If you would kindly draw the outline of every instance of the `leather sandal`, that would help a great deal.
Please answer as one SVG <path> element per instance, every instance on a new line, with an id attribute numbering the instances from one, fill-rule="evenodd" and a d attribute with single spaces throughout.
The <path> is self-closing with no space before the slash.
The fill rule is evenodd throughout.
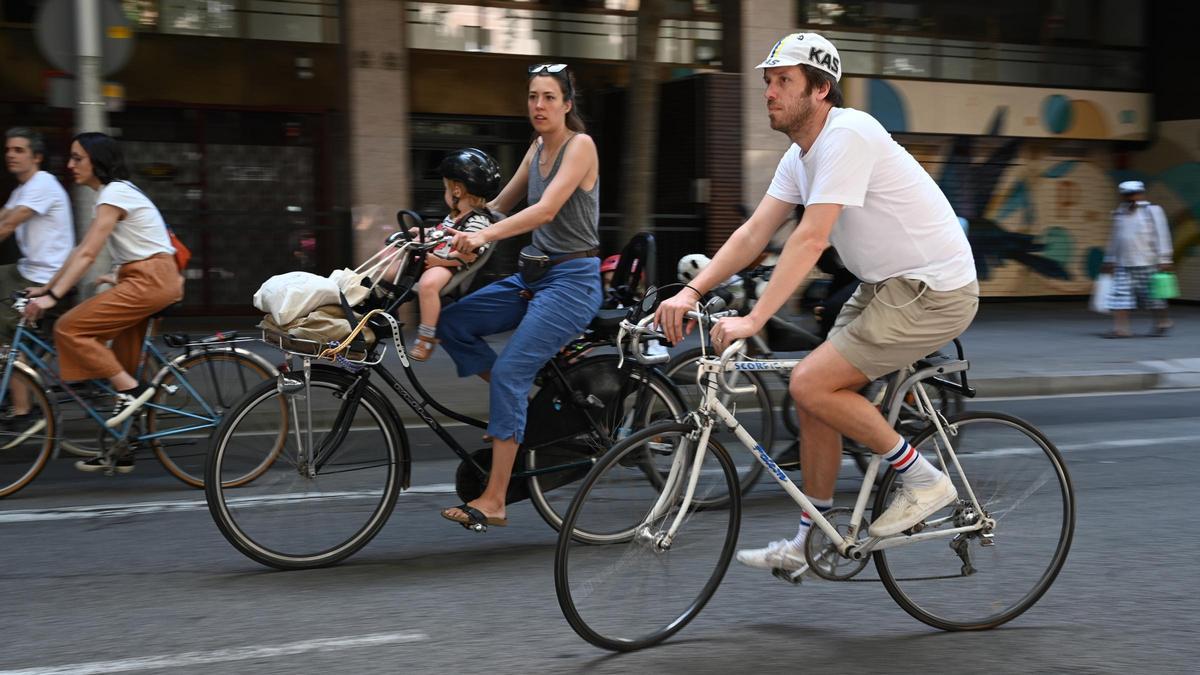
<path id="1" fill-rule="evenodd" d="M 458 506 L 445 509 L 441 511 L 442 517 L 457 523 L 467 529 L 482 532 L 489 526 L 503 527 L 507 526 L 507 518 L 495 518 L 487 516 L 479 510 L 464 503 Z M 451 515 L 450 511 L 456 507 L 461 513 Z"/>
<path id="2" fill-rule="evenodd" d="M 434 351 L 439 341 L 437 338 L 430 338 L 422 336 L 418 336 L 408 352 L 409 356 L 414 360 L 423 362 L 429 359 Z"/>

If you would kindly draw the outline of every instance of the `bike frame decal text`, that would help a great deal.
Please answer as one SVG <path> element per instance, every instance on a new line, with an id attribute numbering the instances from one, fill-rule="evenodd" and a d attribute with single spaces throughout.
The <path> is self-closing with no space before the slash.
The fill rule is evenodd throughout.
<path id="1" fill-rule="evenodd" d="M 795 362 L 789 363 L 785 363 L 766 361 L 744 361 L 742 362 L 735 362 L 733 365 L 735 370 L 744 371 L 789 370 L 795 366 Z"/>
<path id="2" fill-rule="evenodd" d="M 788 482 L 789 480 L 787 476 L 778 466 L 763 448 L 760 444 L 755 446 L 755 451 L 766 466 L 781 482 Z"/>

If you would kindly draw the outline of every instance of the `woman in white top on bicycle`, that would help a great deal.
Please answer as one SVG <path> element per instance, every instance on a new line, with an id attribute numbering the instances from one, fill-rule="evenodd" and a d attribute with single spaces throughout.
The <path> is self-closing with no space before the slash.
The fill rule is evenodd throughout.
<path id="1" fill-rule="evenodd" d="M 155 205 L 132 183 L 118 142 L 104 133 L 90 132 L 77 135 L 72 141 L 68 166 L 76 183 L 98 191 L 94 217 L 82 241 L 71 252 L 64 267 L 45 285 L 28 289 L 31 299 L 25 310 L 25 318 L 35 320 L 60 302 L 91 267 L 105 245 L 114 265 L 119 267 L 115 277 L 104 275 L 97 281 L 116 284 L 66 312 L 55 325 L 54 334 L 61 377 L 68 381 L 108 379 L 118 393 L 116 409 L 106 424 L 115 428 L 154 395 L 154 387 L 134 378 L 149 317 L 183 298 L 183 282 L 164 220 Z M 77 464 L 78 468 L 95 471 L 107 468 L 99 460 L 93 460 Z"/>

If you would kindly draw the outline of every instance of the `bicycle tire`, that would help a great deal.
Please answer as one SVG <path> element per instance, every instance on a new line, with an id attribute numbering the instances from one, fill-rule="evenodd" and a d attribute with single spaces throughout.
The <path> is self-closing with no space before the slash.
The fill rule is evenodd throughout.
<path id="1" fill-rule="evenodd" d="M 746 379 L 757 388 L 755 393 L 737 401 L 729 394 L 721 392 L 720 399 L 739 421 L 774 459 L 787 451 L 788 446 L 778 449 L 774 448 L 775 412 L 767 381 L 760 372 L 738 371 L 733 374 Z M 694 348 L 678 354 L 663 368 L 666 375 L 678 386 L 684 389 L 686 399 L 699 401 L 700 394 L 695 375 L 695 363 L 703 353 L 700 348 Z M 762 475 L 764 467 L 758 460 L 748 453 L 738 453 L 734 463 L 738 468 L 740 490 L 745 494 L 755 485 Z M 740 441 L 722 425 L 716 425 L 712 431 L 718 441 L 740 448 Z M 719 506 L 722 502 L 718 499 L 711 505 Z M 752 400 L 753 404 L 739 405 Z"/>
<path id="2" fill-rule="evenodd" d="M 232 350 L 209 350 L 188 355 L 173 362 L 174 367 L 183 373 L 186 384 L 169 368 L 164 368 L 155 395 L 146 411 L 146 429 L 148 437 L 161 432 L 166 435 L 149 440 L 157 458 L 171 475 L 193 488 L 203 488 L 209 437 L 227 411 L 233 408 L 254 386 L 273 378 L 274 374 L 255 359 Z M 250 482 L 267 470 L 277 453 L 265 455 L 259 466 L 249 468 L 245 475 L 231 478 L 227 483 L 230 488 Z M 278 444 L 279 449 L 283 447 L 285 429 L 281 429 Z M 286 415 L 286 409 L 281 406 L 280 415 Z"/>
<path id="3" fill-rule="evenodd" d="M 575 632 L 593 645 L 616 651 L 630 651 L 658 644 L 675 634 L 697 616 L 716 591 L 734 554 L 740 525 L 741 504 L 736 467 L 721 444 L 710 438 L 697 480 L 697 492 L 715 488 L 731 495 L 726 508 L 706 508 L 693 501 L 670 545 L 664 551 L 659 541 L 677 517 L 689 481 L 695 469 L 694 425 L 667 421 L 644 429 L 612 447 L 587 474 L 568 512 L 555 549 L 555 589 L 561 611 Z M 648 443 L 672 450 L 672 471 L 663 489 L 644 482 L 638 465 Z M 572 535 L 579 528 L 611 531 L 615 536 L 607 544 L 588 544 Z M 712 572 L 706 575 L 700 569 L 712 564 Z M 684 584 L 691 583 L 696 589 L 682 590 Z M 643 561 L 649 563 L 644 570 L 637 567 Z M 655 575 L 666 574 L 666 583 Z"/>
<path id="4" fill-rule="evenodd" d="M 11 391 L 15 388 L 23 388 L 29 393 L 32 417 L 20 423 L 10 418 L 4 419 L 0 431 L 0 498 L 8 497 L 25 487 L 39 475 L 53 453 L 57 429 L 55 411 L 45 391 L 26 373 L 15 367 L 11 371 L 9 391 L 2 393 L 6 402 L 10 402 Z"/>
<path id="5" fill-rule="evenodd" d="M 619 408 L 609 402 L 623 390 L 618 375 L 617 358 L 613 355 L 598 355 L 582 359 L 564 370 L 564 377 L 582 396 L 595 395 L 606 404 L 605 408 L 591 411 L 608 435 L 599 439 L 594 429 L 563 395 L 557 380 L 547 384 L 548 389 L 544 394 L 539 391 L 530 406 L 527 428 L 527 439 L 534 442 L 522 448 L 525 469 L 535 470 L 573 461 L 586 464 L 577 469 L 532 476 L 526 479 L 530 499 L 540 516 L 556 531 L 560 528 L 565 512 L 576 492 L 570 487 L 582 479 L 595 461 L 626 436 L 657 421 L 682 419 L 688 410 L 674 387 L 661 372 L 653 369 L 633 369 L 629 373 L 632 382 L 644 382 L 651 398 L 640 402 L 644 409 L 639 412 L 629 408 L 639 403 L 638 395 L 642 390 L 636 386 Z M 536 439 L 545 432 L 556 440 L 540 443 Z M 587 531 L 576 533 L 584 540 L 595 539 Z M 564 427 L 558 431 L 546 431 L 557 426 Z"/>
<path id="6" fill-rule="evenodd" d="M 948 540 L 941 538 L 873 552 L 873 558 L 881 579 L 890 596 L 909 614 L 925 624 L 947 631 L 985 630 L 1004 624 L 1030 609 L 1047 591 L 1063 567 L 1072 542 L 1075 519 L 1075 499 L 1070 477 L 1059 451 L 1038 429 L 1021 419 L 1003 413 L 969 412 L 949 417 L 953 430 L 969 428 L 969 433 L 951 436 L 957 457 L 986 513 L 997 520 L 990 547 L 977 535 Z M 958 471 L 952 467 L 951 473 L 959 490 L 958 505 L 935 516 L 953 512 L 946 525 L 965 524 L 974 510 Z M 939 437 L 932 425 L 914 438 L 911 444 L 936 463 Z M 889 468 L 872 505 L 875 518 L 882 512 L 895 488 L 898 474 Z M 1019 569 L 1034 580 L 1030 583 L 1004 579 L 1005 569 Z M 981 608 L 977 616 L 973 609 L 961 610 L 961 606 Z M 1017 477 L 1006 480 L 1006 472 Z"/>
<path id="7" fill-rule="evenodd" d="M 278 381 L 263 382 L 226 415 L 213 437 L 204 480 L 208 509 L 223 536 L 239 551 L 259 563 L 280 569 L 304 569 L 334 565 L 360 550 L 381 530 L 391 514 L 401 488 L 407 485 L 409 466 L 408 442 L 394 410 L 379 390 L 366 382 L 346 435 L 335 448 L 331 461 L 312 476 L 304 468 L 296 439 L 307 439 L 306 410 L 312 405 L 314 446 L 318 447 L 328 432 L 319 432 L 317 427 L 331 429 L 355 377 L 335 369 L 312 369 L 309 400 L 281 393 Z M 244 465 L 259 466 L 261 454 L 275 452 L 272 441 L 255 440 L 278 434 L 277 398 L 283 398 L 289 414 L 284 417 L 287 441 L 267 470 L 253 482 L 232 489 L 223 478 L 224 472 L 244 476 Z M 337 522 L 343 515 L 350 525 L 343 527 Z M 359 490 L 355 481 L 363 481 L 369 486 Z M 255 414 L 257 406 L 265 406 L 263 414 Z"/>

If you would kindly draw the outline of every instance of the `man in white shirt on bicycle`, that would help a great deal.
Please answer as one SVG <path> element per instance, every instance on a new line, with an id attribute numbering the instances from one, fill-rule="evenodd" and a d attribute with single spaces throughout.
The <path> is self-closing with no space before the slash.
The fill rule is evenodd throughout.
<path id="1" fill-rule="evenodd" d="M 0 266 L 0 301 L 6 301 L 14 293 L 38 286 L 50 280 L 63 264 L 74 243 L 74 230 L 71 206 L 67 193 L 56 177 L 40 168 L 45 158 L 45 142 L 42 134 L 23 127 L 14 127 L 5 132 L 5 166 L 19 183 L 0 210 L 0 241 L 14 235 L 22 254 L 16 263 Z M 14 386 L 11 390 L 11 416 L 0 420 L 0 424 L 13 428 L 26 429 L 41 421 L 30 417 L 32 409 L 29 392 Z M 21 316 L 5 304 L 0 310 L 0 341 L 10 344 Z"/>
<path id="2" fill-rule="evenodd" d="M 800 415 L 803 490 L 819 510 L 832 507 L 844 433 L 881 456 L 903 475 L 903 488 L 890 507 L 870 524 L 871 536 L 887 536 L 908 530 L 958 497 L 951 480 L 891 428 L 877 409 L 857 392 L 870 381 L 907 366 L 943 346 L 966 330 L 978 307 L 978 287 L 972 251 L 950 203 L 923 167 L 870 115 L 844 106 L 840 88 L 841 62 L 836 47 L 818 33 L 794 33 L 777 42 L 761 65 L 770 127 L 787 135 L 793 143 L 780 162 L 770 187 L 753 214 L 718 251 L 712 262 L 676 295 L 662 303 L 655 318 L 673 343 L 682 339 L 684 313 L 694 309 L 699 298 L 755 259 L 798 203 L 806 207 L 802 220 L 788 239 L 766 290 L 748 316 L 720 319 L 710 333 L 719 347 L 756 334 L 801 285 L 826 247 L 835 245 L 847 268 L 864 282 L 842 309 L 828 339 L 794 368 L 789 388 Z M 739 562 L 758 568 L 797 570 L 805 565 L 804 544 L 812 519 L 804 513 L 796 537 L 737 552 Z"/>

